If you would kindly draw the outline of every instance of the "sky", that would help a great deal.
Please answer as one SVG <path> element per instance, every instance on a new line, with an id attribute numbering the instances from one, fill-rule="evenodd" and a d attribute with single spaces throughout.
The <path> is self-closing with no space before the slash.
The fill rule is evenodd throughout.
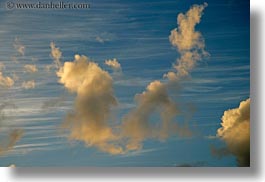
<path id="1" fill-rule="evenodd" d="M 179 0 L 121 1 L 122 0 L 73 1 L 90 3 L 90 9 L 7 9 L 5 2 L 1 1 L 0 18 L 0 166 L 104 166 L 166 166 L 170 167 L 185 166 L 233 166 L 249 166 L 249 155 L 250 59 L 250 22 L 249 1 L 230 0 L 220 1 Z M 28 3 L 33 1 L 18 1 Z M 45 3 L 50 1 L 40 0 Z"/>

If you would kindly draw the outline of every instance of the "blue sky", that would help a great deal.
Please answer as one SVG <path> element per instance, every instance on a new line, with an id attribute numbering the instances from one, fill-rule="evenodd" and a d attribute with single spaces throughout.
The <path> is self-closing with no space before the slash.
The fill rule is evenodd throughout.
<path id="1" fill-rule="evenodd" d="M 180 110 L 185 114 L 177 118 L 180 123 L 187 119 L 194 136 L 188 137 L 171 136 L 164 141 L 152 139 L 145 140 L 142 149 L 119 155 L 113 155 L 103 152 L 92 146 L 88 147 L 81 141 L 68 140 L 68 132 L 60 129 L 65 116 L 74 106 L 75 93 L 70 93 L 60 84 L 54 71 L 47 72 L 44 67 L 52 63 L 50 44 L 53 41 L 62 53 L 61 62 L 72 61 L 76 54 L 87 56 L 95 62 L 104 70 L 108 71 L 113 79 L 113 88 L 120 105 L 112 111 L 117 123 L 122 122 L 123 116 L 136 106 L 134 99 L 135 94 L 142 93 L 150 82 L 154 80 L 164 80 L 163 75 L 173 69 L 172 64 L 179 58 L 180 54 L 169 42 L 170 31 L 177 27 L 177 17 L 179 13 L 185 13 L 193 4 L 202 4 L 206 1 L 184 0 L 121 1 L 117 0 L 111 2 L 102 0 L 98 1 L 90 0 L 91 8 L 82 10 L 22 9 L 7 10 L 1 1 L 0 18 L 0 61 L 6 66 L 1 73 L 11 76 L 14 72 L 20 79 L 9 89 L 0 87 L 1 104 L 6 103 L 14 104 L 3 110 L 5 117 L 1 117 L 0 130 L 1 141 L 5 141 L 10 130 L 18 128 L 23 130 L 23 136 L 8 152 L 0 156 L 0 166 L 7 166 L 13 164 L 20 166 L 173 166 L 184 165 L 207 166 L 236 166 L 236 158 L 232 155 L 219 158 L 211 154 L 211 146 L 221 147 L 226 146 L 224 142 L 217 138 L 208 138 L 216 135 L 216 130 L 220 128 L 221 118 L 225 110 L 238 107 L 240 102 L 250 97 L 250 42 L 249 2 L 236 0 L 214 1 L 207 1 L 208 5 L 203 12 L 202 20 L 195 28 L 203 35 L 205 42 L 205 50 L 211 55 L 198 62 L 197 66 L 190 72 L 190 77 L 181 83 L 181 91 L 170 90 L 171 97 L 183 106 Z M 104 64 L 105 60 L 114 58 L 118 60 L 122 68 L 122 74 L 116 75 L 108 66 Z M 27 64 L 37 65 L 38 71 L 34 73 L 26 73 L 22 67 Z M 22 81 L 35 80 L 35 89 L 25 89 L 21 87 Z M 25 47 L 24 55 L 17 51 L 13 44 Z M 193 108 L 192 114 L 188 106 Z"/>

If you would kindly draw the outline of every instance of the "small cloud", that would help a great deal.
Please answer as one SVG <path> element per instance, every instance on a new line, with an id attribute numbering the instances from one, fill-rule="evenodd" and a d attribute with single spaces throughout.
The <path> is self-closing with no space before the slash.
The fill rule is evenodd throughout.
<path id="1" fill-rule="evenodd" d="M 119 62 L 118 62 L 116 58 L 112 59 L 110 59 L 105 61 L 105 64 L 112 68 L 114 71 L 120 71 L 121 70 L 121 66 Z"/>
<path id="2" fill-rule="evenodd" d="M 96 41 L 98 41 L 100 43 L 104 43 L 106 41 L 104 39 L 98 36 L 96 37 Z"/>
<path id="3" fill-rule="evenodd" d="M 14 85 L 14 81 L 11 77 L 5 76 L 3 75 L 1 71 L 0 72 L 0 87 L 9 88 L 13 86 Z"/>
<path id="4" fill-rule="evenodd" d="M 72 140 L 76 140 L 84 142 L 88 146 L 96 147 L 100 150 L 112 154 L 121 154 L 124 152 L 122 148 L 115 143 L 119 139 L 108 124 L 111 108 L 117 104 L 117 101 L 114 95 L 112 78 L 109 73 L 103 70 L 94 62 L 90 60 L 85 56 L 75 55 L 75 60 L 72 62 L 65 62 L 63 66 L 58 70 L 57 75 L 59 78 L 59 83 L 63 84 L 65 88 L 71 92 L 76 93 L 75 106 L 72 112 L 68 113 L 62 127 L 70 130 L 69 138 Z"/>
<path id="5" fill-rule="evenodd" d="M 25 89 L 31 89 L 35 88 L 35 81 L 33 80 L 29 81 L 26 81 L 22 83 L 22 87 Z"/>
<path id="6" fill-rule="evenodd" d="M 50 44 L 51 52 L 50 54 L 54 61 L 55 66 L 57 69 L 61 67 L 62 65 L 60 60 L 62 56 L 62 53 L 58 47 L 57 48 L 54 42 L 51 42 Z"/>
<path id="7" fill-rule="evenodd" d="M 202 5 L 193 5 L 185 14 L 181 13 L 178 15 L 177 20 L 178 28 L 173 29 L 169 37 L 169 40 L 172 45 L 177 48 L 177 49 L 180 54 L 180 58 L 178 58 L 174 67 L 177 73 L 173 72 L 169 72 L 163 76 L 166 77 L 171 81 L 176 81 L 184 77 L 188 76 L 190 72 L 202 58 L 209 55 L 209 53 L 205 51 L 205 44 L 204 39 L 202 35 L 199 31 L 195 31 L 195 26 L 200 23 L 203 14 L 203 10 L 207 7 L 207 2 Z"/>
<path id="8" fill-rule="evenodd" d="M 104 44 L 102 43 L 108 42 L 114 39 L 115 35 L 114 37 L 114 34 L 106 32 L 102 33 L 100 35 L 96 36 L 95 40 L 98 42 Z"/>
<path id="9" fill-rule="evenodd" d="M 16 50 L 20 55 L 24 56 L 25 52 L 25 46 L 20 42 L 18 38 L 16 38 L 14 44 L 13 45 Z"/>
<path id="10" fill-rule="evenodd" d="M 24 68 L 27 73 L 34 73 L 38 71 L 37 66 L 32 64 L 26 64 L 28 65 L 24 65 Z"/>
<path id="11" fill-rule="evenodd" d="M 4 63 L 0 62 L 0 71 L 4 70 L 5 68 L 5 67 Z"/>

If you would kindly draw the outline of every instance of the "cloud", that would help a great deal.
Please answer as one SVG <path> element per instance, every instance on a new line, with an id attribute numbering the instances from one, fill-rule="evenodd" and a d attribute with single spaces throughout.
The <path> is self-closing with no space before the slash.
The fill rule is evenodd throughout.
<path id="1" fill-rule="evenodd" d="M 24 56 L 25 54 L 25 46 L 20 42 L 18 38 L 16 38 L 14 44 L 13 45 L 16 50 L 20 55 Z"/>
<path id="2" fill-rule="evenodd" d="M 3 155 L 4 155 L 9 152 L 9 151 L 13 149 L 14 145 L 20 140 L 23 134 L 23 130 L 21 129 L 14 129 L 8 133 L 8 136 L 3 139 L 0 144 L 0 156 Z M 7 117 L 5 114 L 5 109 L 7 108 L 16 109 L 16 105 L 10 102 L 2 102 L 4 103 L 0 104 L 0 131 L 4 132 L 3 131 L 2 129 L 3 121 L 8 118 Z M 2 134 L 1 132 L 1 136 L 3 136 Z"/>
<path id="3" fill-rule="evenodd" d="M 147 86 L 146 90 L 141 94 L 136 95 L 135 99 L 137 103 L 137 107 L 125 116 L 123 122 L 123 136 L 127 137 L 129 141 L 126 147 L 127 150 L 137 150 L 142 148 L 142 142 L 146 139 L 151 138 L 155 138 L 161 140 L 165 140 L 169 135 L 178 133 L 180 135 L 184 135 L 189 136 L 190 134 L 189 130 L 184 130 L 186 129 L 180 127 L 176 122 L 172 122 L 172 119 L 178 115 L 179 111 L 177 105 L 170 98 L 168 94 L 166 85 L 158 81 L 153 81 Z M 152 114 L 156 114 L 154 113 L 158 112 L 161 120 L 161 122 L 152 122 L 151 119 Z"/>
<path id="4" fill-rule="evenodd" d="M 27 64 L 23 66 L 25 67 L 24 68 L 26 72 L 30 73 L 34 73 L 38 71 L 37 66 L 32 64 Z"/>
<path id="5" fill-rule="evenodd" d="M 9 88 L 13 86 L 14 85 L 14 81 L 11 77 L 5 76 L 7 77 L 3 76 L 3 74 L 0 70 L 0 87 Z"/>
<path id="6" fill-rule="evenodd" d="M 14 109 L 17 107 L 11 102 L 4 102 L 0 104 L 0 128 L 1 126 L 2 120 L 3 122 L 6 118 L 5 114 L 5 110 L 6 108 L 10 108 Z"/>
<path id="7" fill-rule="evenodd" d="M 169 72 L 163 76 L 167 77 L 171 81 L 175 81 L 189 75 L 190 71 L 195 67 L 197 62 L 201 60 L 204 57 L 210 55 L 205 50 L 205 44 L 204 39 L 201 33 L 195 30 L 195 26 L 200 23 L 203 11 L 207 6 L 207 2 L 202 5 L 193 5 L 185 14 L 181 13 L 178 15 L 177 20 L 178 28 L 173 29 L 169 37 L 169 40 L 173 46 L 177 48 L 177 49 L 180 54 L 180 58 L 178 58 L 174 67 L 177 73 L 173 72 Z"/>
<path id="8" fill-rule="evenodd" d="M 183 78 L 187 76 L 192 69 L 194 68 L 197 61 L 202 59 L 203 56 L 208 54 L 204 49 L 205 46 L 203 38 L 200 32 L 195 31 L 195 25 L 199 23 L 201 18 L 202 12 L 207 5 L 206 3 L 202 5 L 194 5 L 188 10 L 186 14 L 180 13 L 178 16 L 178 27 L 171 31 L 169 38 L 172 45 L 175 46 L 180 54 L 180 57 L 174 67 L 177 72 L 167 72 L 164 76 L 168 78 L 167 82 L 163 83 L 157 80 L 150 83 L 142 94 L 137 94 L 135 97 L 137 104 L 136 108 L 129 112 L 123 119 L 123 134 L 128 140 L 126 148 L 128 150 L 136 150 L 141 149 L 143 141 L 149 138 L 164 140 L 173 135 L 185 136 L 190 137 L 192 134 L 187 125 L 180 126 L 177 122 L 173 122 L 177 116 L 181 114 L 179 104 L 173 101 L 169 96 L 168 91 L 174 89 L 174 92 L 179 92 L 179 85 Z M 160 117 L 160 121 L 152 121 L 152 116 L 157 115 Z"/>
<path id="9" fill-rule="evenodd" d="M 120 71 L 121 70 L 121 66 L 119 62 L 118 62 L 116 58 L 112 59 L 113 60 L 110 59 L 105 61 L 105 64 L 112 68 L 114 71 Z"/>
<path id="10" fill-rule="evenodd" d="M 25 89 L 31 89 L 35 88 L 35 81 L 33 80 L 29 80 L 31 81 L 25 81 L 22 83 L 22 87 Z"/>
<path id="11" fill-rule="evenodd" d="M 0 155 L 4 155 L 5 154 L 11 150 L 12 150 L 12 149 L 16 143 L 20 140 L 23 135 L 23 130 L 19 129 L 14 129 L 16 130 L 11 131 L 9 134 L 8 138 L 4 144 L 0 145 Z"/>
<path id="12" fill-rule="evenodd" d="M 224 114 L 222 117 L 222 121 L 221 125 L 222 127 L 217 130 L 217 136 L 226 143 L 227 148 L 228 149 L 226 150 L 222 149 L 227 153 L 227 151 L 228 150 L 231 154 L 235 155 L 237 159 L 238 166 L 250 166 L 250 99 L 241 102 L 238 108 L 230 109 L 224 112 Z"/>
<path id="13" fill-rule="evenodd" d="M 0 71 L 4 70 L 5 68 L 5 67 L 4 63 L 0 62 Z"/>
<path id="14" fill-rule="evenodd" d="M 105 32 L 104 32 L 99 35 L 95 37 L 95 40 L 98 42 L 104 44 L 102 43 L 108 42 L 114 39 L 115 37 L 115 35 L 111 33 Z"/>
<path id="15" fill-rule="evenodd" d="M 63 127 L 70 130 L 69 139 L 83 141 L 88 146 L 96 147 L 102 151 L 112 154 L 118 154 L 123 153 L 122 148 L 113 142 L 118 141 L 118 137 L 108 123 L 111 107 L 116 106 L 117 102 L 113 92 L 113 81 L 110 75 L 99 67 L 96 63 L 91 61 L 85 56 L 75 55 L 75 60 L 72 62 L 65 62 L 63 66 L 59 70 L 56 75 L 60 78 L 59 83 L 63 84 L 65 88 L 71 92 L 76 94 L 74 110 L 67 115 L 63 124 Z"/>
<path id="16" fill-rule="evenodd" d="M 50 45 L 51 50 L 51 54 L 50 54 L 51 56 L 54 60 L 55 68 L 57 68 L 57 69 L 61 67 L 62 65 L 60 60 L 62 55 L 62 53 L 59 48 L 57 48 L 54 42 L 51 42 Z"/>
<path id="17" fill-rule="evenodd" d="M 206 52 L 204 49 L 204 42 L 201 34 L 194 31 L 195 25 L 199 22 L 202 12 L 206 5 L 203 5 L 194 5 L 185 15 L 180 14 L 178 19 L 183 19 L 184 23 L 179 23 L 179 30 L 185 28 L 185 22 L 190 25 L 187 30 L 187 35 L 183 32 L 179 33 L 177 28 L 170 32 L 175 35 L 171 41 L 172 45 L 176 46 L 181 56 L 175 66 L 177 73 L 174 72 L 166 74 L 179 78 L 177 79 L 169 79 L 164 82 L 156 80 L 151 82 L 141 94 L 136 94 L 135 99 L 137 106 L 127 113 L 122 119 L 122 124 L 114 127 L 109 122 L 110 112 L 111 108 L 117 105 L 117 100 L 114 95 L 113 90 L 113 81 L 111 76 L 105 71 L 100 68 L 97 64 L 90 60 L 85 56 L 75 55 L 74 62 L 65 62 L 63 66 L 58 66 L 59 70 L 57 74 L 60 83 L 69 91 L 76 94 L 75 102 L 73 111 L 68 113 L 62 126 L 70 131 L 69 139 L 82 141 L 88 146 L 92 146 L 96 147 L 102 151 L 112 154 L 123 154 L 129 151 L 141 149 L 144 141 L 148 139 L 166 140 L 168 137 L 176 135 L 181 136 L 190 137 L 192 134 L 186 123 L 181 125 L 176 122 L 176 116 L 181 114 L 179 105 L 169 96 L 168 91 L 173 88 L 175 92 L 183 76 L 182 70 L 188 72 L 195 67 L 195 62 L 201 59 Z M 184 48 L 178 43 L 172 43 L 173 39 L 179 39 L 178 34 L 183 36 L 182 40 L 190 39 L 186 36 L 191 36 L 191 34 L 196 34 L 200 35 L 192 39 L 192 43 Z M 106 60 L 105 64 L 115 69 L 121 69 L 120 65 L 116 59 L 111 60 Z M 53 56 L 57 61 L 62 53 L 57 49 L 60 53 L 59 56 Z M 55 45 L 51 44 L 52 51 L 55 49 Z M 195 24 L 190 22 L 195 20 Z"/>

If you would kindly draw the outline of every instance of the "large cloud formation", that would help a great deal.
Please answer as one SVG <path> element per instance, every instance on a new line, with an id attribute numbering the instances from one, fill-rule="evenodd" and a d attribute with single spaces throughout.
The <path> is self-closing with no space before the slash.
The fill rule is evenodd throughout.
<path id="1" fill-rule="evenodd" d="M 75 55 L 75 60 L 72 62 L 65 62 L 63 66 L 59 70 L 57 74 L 60 83 L 71 92 L 77 94 L 75 101 L 74 111 L 68 114 L 63 125 L 66 128 L 70 130 L 70 139 L 82 141 L 88 146 L 94 146 L 103 151 L 113 154 L 118 154 L 123 153 L 122 148 L 114 143 L 119 138 L 108 124 L 111 107 L 115 106 L 117 102 L 113 92 L 113 81 L 110 75 L 99 67 L 96 63 L 91 61 L 85 56 Z"/>
<path id="2" fill-rule="evenodd" d="M 123 135 L 128 138 L 128 143 L 126 146 L 126 150 L 136 150 L 141 148 L 143 141 L 149 138 L 164 140 L 165 139 L 172 135 L 187 136 L 191 136 L 191 131 L 185 126 L 180 126 L 177 122 L 173 122 L 174 119 L 180 112 L 178 108 L 178 104 L 171 99 L 168 93 L 168 89 L 176 88 L 182 79 L 188 75 L 190 71 L 194 68 L 197 61 L 202 59 L 202 57 L 208 53 L 204 49 L 205 46 L 203 38 L 200 32 L 195 31 L 195 27 L 200 21 L 203 10 L 207 5 L 206 3 L 202 5 L 194 5 L 184 14 L 180 13 L 178 16 L 178 27 L 171 31 L 169 38 L 172 45 L 175 46 L 180 54 L 180 57 L 177 61 L 176 65 L 174 66 L 177 72 L 170 72 L 164 75 L 164 76 L 168 78 L 168 82 L 164 83 L 156 80 L 150 83 L 142 94 L 138 94 L 134 97 L 138 105 L 123 118 Z M 161 121 L 152 121 L 152 116 L 158 113 Z"/>
<path id="3" fill-rule="evenodd" d="M 227 150 L 232 154 L 236 156 L 238 164 L 238 166 L 250 166 L 250 99 L 241 102 L 238 108 L 232 109 L 225 111 L 223 116 L 222 117 L 222 121 L 221 125 L 222 127 L 217 130 L 217 136 L 225 142 L 227 146 Z"/>
<path id="4" fill-rule="evenodd" d="M 142 142 L 146 139 L 150 138 L 162 140 L 166 139 L 169 135 L 177 133 L 180 134 L 190 134 L 188 130 L 184 130 L 184 128 L 180 128 L 176 123 L 172 122 L 172 120 L 179 112 L 177 106 L 170 98 L 167 92 L 165 84 L 164 84 L 159 81 L 153 81 L 148 85 L 146 90 L 141 94 L 136 95 L 135 99 L 137 103 L 137 107 L 130 112 L 124 117 L 123 124 L 123 136 L 128 138 L 128 142 L 126 146 L 126 150 L 137 150 L 142 148 Z M 161 122 L 153 121 L 151 119 L 151 115 L 158 112 Z"/>
<path id="5" fill-rule="evenodd" d="M 164 140 L 173 135 L 184 136 L 191 136 L 191 132 L 185 123 L 183 126 L 175 122 L 177 116 L 180 112 L 178 104 L 171 99 L 168 93 L 169 89 L 176 88 L 171 86 L 177 86 L 183 77 L 195 67 L 195 63 L 205 55 L 203 38 L 201 34 L 195 31 L 195 25 L 199 23 L 203 11 L 207 4 L 195 5 L 185 14 L 181 13 L 178 17 L 178 29 L 171 30 L 170 41 L 177 49 L 181 56 L 175 65 L 176 71 L 165 74 L 169 78 L 165 83 L 157 80 L 150 83 L 142 94 L 136 94 L 135 99 L 137 106 L 128 113 L 122 119 L 121 126 L 111 127 L 109 123 L 110 109 L 118 103 L 114 95 L 112 86 L 112 79 L 110 75 L 96 64 L 84 56 L 76 55 L 74 62 L 65 62 L 62 67 L 60 61 L 61 54 L 60 50 L 56 48 L 52 42 L 51 47 L 51 53 L 59 70 L 57 74 L 60 83 L 71 92 L 76 93 L 75 105 L 73 112 L 69 113 L 64 122 L 64 127 L 70 130 L 70 139 L 77 140 L 85 142 L 89 146 L 94 146 L 103 151 L 113 154 L 121 154 L 133 150 L 140 150 L 145 139 L 153 139 Z M 116 60 L 109 60 L 104 63 L 116 69 L 121 67 Z M 153 116 L 158 116 L 159 120 L 156 120 Z M 188 38 L 192 35 L 192 39 Z"/>

